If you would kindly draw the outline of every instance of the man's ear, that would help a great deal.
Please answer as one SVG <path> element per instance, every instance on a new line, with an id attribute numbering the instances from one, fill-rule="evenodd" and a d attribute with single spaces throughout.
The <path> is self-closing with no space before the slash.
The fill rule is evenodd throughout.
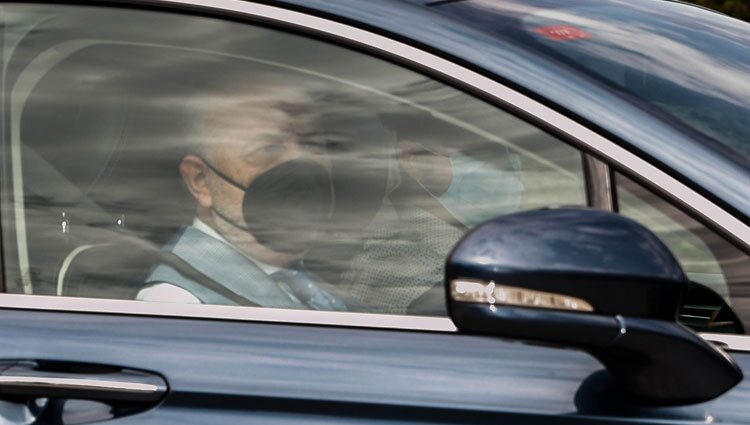
<path id="1" fill-rule="evenodd" d="M 207 208 L 211 208 L 212 204 L 212 197 L 208 182 L 208 177 L 209 169 L 202 159 L 196 155 L 192 154 L 188 154 L 182 160 L 179 167 L 181 175 L 186 186 L 200 207 Z"/>

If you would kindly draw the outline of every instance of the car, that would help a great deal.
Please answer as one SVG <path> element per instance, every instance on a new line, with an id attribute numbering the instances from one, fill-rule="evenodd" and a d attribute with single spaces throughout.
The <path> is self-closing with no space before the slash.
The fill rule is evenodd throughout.
<path id="1" fill-rule="evenodd" d="M 0 424 L 414 423 L 627 424 L 750 423 L 750 336 L 750 153 L 750 24 L 693 5 L 668 0 L 380 0 L 104 0 L 89 2 L 2 3 L 2 138 L 0 178 Z"/>

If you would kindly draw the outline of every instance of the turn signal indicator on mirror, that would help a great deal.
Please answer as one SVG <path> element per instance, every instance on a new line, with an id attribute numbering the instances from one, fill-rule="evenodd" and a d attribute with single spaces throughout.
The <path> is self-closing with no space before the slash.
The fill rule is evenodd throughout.
<path id="1" fill-rule="evenodd" d="M 566 295 L 497 284 L 493 281 L 485 281 L 470 279 L 454 279 L 451 283 L 451 296 L 454 301 L 495 305 L 501 305 L 519 307 L 538 308 L 585 312 L 594 312 L 593 308 L 589 303 L 582 299 Z"/>

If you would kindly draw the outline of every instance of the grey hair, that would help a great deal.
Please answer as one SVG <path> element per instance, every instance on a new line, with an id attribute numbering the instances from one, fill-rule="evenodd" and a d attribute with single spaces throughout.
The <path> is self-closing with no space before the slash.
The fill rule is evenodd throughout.
<path id="1" fill-rule="evenodd" d="M 277 110 L 291 118 L 291 127 L 285 130 L 299 134 L 307 132 L 314 119 L 311 96 L 303 89 L 293 89 L 288 86 L 274 85 L 267 85 L 260 87 L 256 84 L 243 90 L 239 89 L 231 92 L 225 89 L 212 93 L 197 96 L 188 103 L 189 115 L 192 119 L 189 126 L 190 130 L 186 140 L 189 152 L 207 159 L 211 159 L 215 139 L 225 121 L 229 121 L 230 126 L 241 122 L 244 113 L 253 109 L 272 110 Z"/>

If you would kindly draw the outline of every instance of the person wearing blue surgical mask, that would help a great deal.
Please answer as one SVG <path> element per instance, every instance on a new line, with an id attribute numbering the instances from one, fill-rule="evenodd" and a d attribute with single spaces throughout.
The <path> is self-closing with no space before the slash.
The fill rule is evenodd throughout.
<path id="1" fill-rule="evenodd" d="M 522 202 L 523 185 L 519 175 L 519 164 L 504 146 L 490 142 L 477 144 L 474 135 L 449 125 L 432 117 L 419 116 L 395 122 L 385 122 L 396 134 L 398 140 L 394 159 L 397 166 L 399 183 L 389 194 L 372 227 L 371 236 L 364 249 L 352 262 L 352 270 L 347 277 L 352 283 L 348 291 L 362 305 L 370 307 L 375 311 L 398 314 L 444 315 L 446 309 L 442 285 L 445 257 L 468 229 L 491 218 L 516 211 Z M 483 148 L 482 160 L 461 150 L 462 147 Z"/>
<path id="2" fill-rule="evenodd" d="M 516 169 L 505 169 L 497 167 L 459 152 L 450 155 L 451 167 L 453 176 L 450 186 L 440 197 L 441 203 L 469 228 L 495 217 L 517 211 L 520 205 L 524 187 Z"/>
<path id="3" fill-rule="evenodd" d="M 467 154 L 456 148 L 432 147 L 420 142 L 407 140 L 400 141 L 402 170 L 417 184 L 440 203 L 457 221 L 468 228 L 499 216 L 517 211 L 521 203 L 524 186 L 519 175 L 520 165 L 515 155 L 508 152 L 500 146 L 494 146 L 494 152 L 500 150 L 503 154 L 500 163 L 492 162 L 492 149 L 487 160 L 481 160 Z M 445 214 L 433 208 L 433 212 L 446 219 Z"/>

